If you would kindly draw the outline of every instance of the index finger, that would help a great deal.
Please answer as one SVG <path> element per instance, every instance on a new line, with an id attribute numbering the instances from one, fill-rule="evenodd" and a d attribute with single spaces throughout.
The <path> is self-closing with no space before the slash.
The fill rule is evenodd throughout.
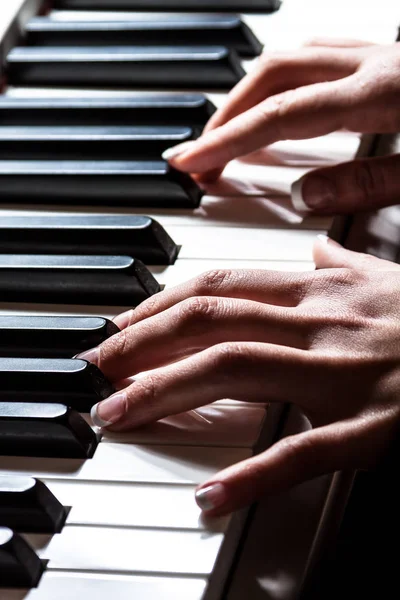
<path id="1" fill-rule="evenodd" d="M 170 163 L 179 170 L 194 173 L 201 173 L 216 169 L 221 169 L 231 160 L 248 154 L 274 142 L 286 139 L 307 139 L 327 134 L 344 127 L 348 111 L 358 111 L 353 102 L 358 90 L 356 79 L 354 75 L 338 81 L 316 84 L 295 89 L 271 97 L 220 127 L 203 135 L 185 152 L 171 158 Z"/>

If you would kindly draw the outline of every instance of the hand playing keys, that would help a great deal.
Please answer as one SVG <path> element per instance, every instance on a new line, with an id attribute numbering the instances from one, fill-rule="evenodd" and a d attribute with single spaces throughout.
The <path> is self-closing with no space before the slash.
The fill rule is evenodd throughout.
<path id="1" fill-rule="evenodd" d="M 225 271 L 209 272 L 193 280 L 152 297 L 137 308 L 115 319 L 122 331 L 98 347 L 80 356 L 97 364 L 115 384 L 142 371 L 151 371 L 94 408 L 95 421 L 117 431 L 129 429 L 224 398 L 256 402 L 290 402 L 300 407 L 313 425 L 313 430 L 284 439 L 263 453 L 218 473 L 197 490 L 197 502 L 211 515 L 220 515 L 242 507 L 265 494 L 276 493 L 317 475 L 345 468 L 363 468 L 373 465 L 382 456 L 400 424 L 400 304 L 400 267 L 392 263 L 348 251 L 328 240 L 319 239 L 313 250 L 318 271 L 303 273 L 285 273 L 266 271 Z"/>

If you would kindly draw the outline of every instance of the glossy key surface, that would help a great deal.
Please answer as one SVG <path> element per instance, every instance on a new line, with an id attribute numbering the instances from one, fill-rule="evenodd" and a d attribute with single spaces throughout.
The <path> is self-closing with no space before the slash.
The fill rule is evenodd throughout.
<path id="1" fill-rule="evenodd" d="M 147 126 L 136 127 L 126 126 L 55 126 L 0 126 L 0 160 L 15 159 L 52 160 L 56 158 L 60 160 L 80 159 L 91 160 L 112 158 L 114 160 L 131 160 L 160 159 L 163 151 L 172 146 L 189 141 L 194 137 L 193 129 L 187 127 L 177 126 L 172 127 L 164 126 L 153 127 Z"/>
<path id="2" fill-rule="evenodd" d="M 1 587 L 5 587 L 14 588 L 31 588 L 36 587 L 42 574 L 43 568 L 41 561 L 34 551 L 22 537 L 8 528 L 0 527 L 0 597 L 2 597 Z"/>
<path id="3" fill-rule="evenodd" d="M 161 290 L 160 286 L 148 269 L 139 261 L 127 256 L 23 255 L 0 255 L 0 295 L 2 301 L 17 302 L 108 305 L 115 306 L 134 306 Z"/>
<path id="4" fill-rule="evenodd" d="M 9 357 L 40 358 L 55 358 L 60 357 L 71 358 L 82 351 L 95 347 L 119 331 L 118 327 L 112 322 L 102 317 L 72 316 L 0 315 L 0 357 Z"/>
<path id="5" fill-rule="evenodd" d="M 79 359 L 10 358 L 0 358 L 0 402 L 30 402 L 53 403 L 64 403 L 73 408 L 82 412 L 89 412 L 94 404 L 106 398 L 113 393 L 114 388 L 95 365 Z"/>
<path id="6" fill-rule="evenodd" d="M 49 254 L 126 255 L 134 257 L 149 265 L 173 264 L 179 252 L 179 248 L 160 224 L 155 220 L 147 216 L 124 215 L 58 214 L 39 214 L 26 216 L 4 215 L 0 221 L 0 253 L 25 254 Z"/>
<path id="7" fill-rule="evenodd" d="M 0 455 L 7 456 L 39 457 L 81 459 L 92 458 L 97 446 L 97 437 L 92 429 L 78 412 L 62 404 L 50 403 L 37 403 L 0 401 Z"/>
<path id="8" fill-rule="evenodd" d="M 128 19 L 101 21 L 68 20 L 49 17 L 37 17 L 28 22 L 25 28 L 25 40 L 29 45 L 44 46 L 96 46 L 115 45 L 119 46 L 137 44 L 148 46 L 170 45 L 222 45 L 246 56 L 256 56 L 261 52 L 262 46 L 253 33 L 237 15 L 217 15 L 189 13 L 137 13 Z"/>
<path id="9" fill-rule="evenodd" d="M 280 0 L 56 0 L 53 4 L 54 8 L 97 10 L 103 9 L 116 10 L 141 10 L 145 11 L 154 10 L 167 10 L 194 11 L 205 10 L 209 11 L 246 12 L 268 12 L 278 9 L 280 5 Z"/>
<path id="10" fill-rule="evenodd" d="M 133 46 L 122 46 L 64 47 L 60 46 L 36 47 L 17 47 L 11 50 L 7 57 L 8 78 L 11 84 L 24 85 L 65 85 L 82 86 L 86 88 L 116 86 L 126 88 L 170 88 L 177 87 L 192 89 L 223 89 L 228 90 L 238 83 L 245 73 L 236 53 L 222 46 Z"/>
<path id="11" fill-rule="evenodd" d="M 177 94 L 171 93 L 136 93 L 128 96 L 122 94 L 117 97 L 102 97 L 86 95 L 81 97 L 57 97 L 51 98 L 30 96 L 24 97 L 0 96 L 0 124 L 17 126 L 26 125 L 76 125 L 87 126 L 91 125 L 104 126 L 111 125 L 136 126 L 179 126 L 190 127 L 198 134 L 215 111 L 214 105 L 202 94 L 186 93 Z"/>
<path id="12" fill-rule="evenodd" d="M 194 208 L 198 206 L 202 195 L 201 189 L 187 174 L 170 169 L 165 161 L 57 161 L 43 161 L 29 160 L 23 161 L 1 160 L 0 165 L 0 201 L 49 203 L 54 204 L 66 202 L 73 204 L 118 205 L 142 207 L 181 208 Z"/>
<path id="13" fill-rule="evenodd" d="M 44 483 L 34 478 L 25 476 L 13 476 L 0 476 L 0 526 L 7 527 L 20 532 L 43 533 L 53 533 L 61 531 L 66 517 L 66 510 Z"/>

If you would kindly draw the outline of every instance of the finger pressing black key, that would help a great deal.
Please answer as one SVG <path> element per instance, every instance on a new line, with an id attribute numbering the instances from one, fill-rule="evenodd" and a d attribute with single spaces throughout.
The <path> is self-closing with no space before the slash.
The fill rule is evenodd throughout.
<path id="1" fill-rule="evenodd" d="M 128 96 L 108 97 L 85 96 L 81 97 L 72 96 L 68 97 L 16 97 L 0 96 L 0 125 L 36 125 L 77 125 L 86 126 L 90 125 L 155 126 L 180 126 L 189 127 L 195 131 L 194 135 L 198 136 L 216 109 L 214 105 L 202 94 L 192 94 L 186 93 L 176 94 L 154 93 L 150 94 L 136 93 Z"/>
<path id="2" fill-rule="evenodd" d="M 114 392 L 113 387 L 96 366 L 83 360 L 72 359 L 0 358 L 0 402 L 21 402 L 64 403 L 81 412 L 89 412 L 94 404 L 106 398 Z"/>
<path id="3" fill-rule="evenodd" d="M 50 17 L 37 17 L 28 22 L 25 28 L 25 41 L 28 45 L 49 46 L 102 46 L 107 45 L 130 46 L 133 40 L 138 44 L 146 46 L 199 45 L 213 46 L 222 45 L 246 56 L 255 56 L 260 53 L 262 46 L 252 32 L 237 15 L 174 13 L 173 15 L 160 13 L 137 13 L 128 18 L 117 20 L 111 17 L 107 20 L 61 20 Z"/>
<path id="4" fill-rule="evenodd" d="M 7 68 L 9 83 L 19 85 L 69 85 L 89 87 L 108 86 L 120 86 L 126 88 L 151 88 L 162 89 L 176 87 L 192 89 L 230 89 L 237 84 L 245 74 L 236 52 L 219 46 L 147 46 L 43 47 L 17 47 L 11 50 L 7 57 Z"/>
<path id="5" fill-rule="evenodd" d="M 170 168 L 165 161 L 57 161 L 46 161 L 26 160 L 22 161 L 0 160 L 0 199 L 4 201 L 61 204 L 66 202 L 70 204 L 119 205 L 125 206 L 171 208 L 195 208 L 199 205 L 202 195 L 201 189 L 189 175 Z"/>
<path id="6" fill-rule="evenodd" d="M 33 550 L 22 537 L 15 533 L 11 529 L 0 527 L 0 587 L 17 588 L 31 588 L 36 587 L 40 579 L 43 569 L 42 562 Z"/>
<path id="7" fill-rule="evenodd" d="M 0 357 L 51 358 L 71 358 L 86 349 L 95 347 L 119 331 L 118 327 L 113 322 L 101 317 L 71 316 L 28 316 L 19 314 L 14 316 L 0 315 Z"/>
<path id="8" fill-rule="evenodd" d="M 8 527 L 18 532 L 37 533 L 55 533 L 60 531 L 65 521 L 66 515 L 65 509 L 43 482 L 31 477 L 29 476 L 0 476 L 0 527 Z"/>
<path id="9" fill-rule="evenodd" d="M 148 265 L 162 265 L 173 264 L 179 252 L 179 248 L 160 224 L 155 220 L 145 216 L 125 215 L 75 215 L 55 213 L 51 215 L 23 216 L 13 216 L 3 215 L 0 224 L 0 252 L 6 254 L 37 254 L 110 255 L 126 255 L 134 257 Z"/>
<path id="10" fill-rule="evenodd" d="M 77 458 L 86 459 L 92 457 L 97 446 L 96 434 L 79 413 L 64 405 L 58 404 L 7 402 L 0 402 L 0 455 L 5 456 L 45 457 L 58 458 Z"/>
<path id="11" fill-rule="evenodd" d="M 117 306 L 135 306 L 159 291 L 160 287 L 150 272 L 141 262 L 126 256 L 77 256 L 43 255 L 0 255 L 0 298 L 5 302 L 106 305 Z"/>

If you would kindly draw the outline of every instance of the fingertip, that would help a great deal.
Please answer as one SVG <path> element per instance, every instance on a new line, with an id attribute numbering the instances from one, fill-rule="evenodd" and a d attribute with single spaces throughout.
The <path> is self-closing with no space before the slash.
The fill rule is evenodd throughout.
<path id="1" fill-rule="evenodd" d="M 292 183 L 291 190 L 291 197 L 292 203 L 294 208 L 301 213 L 310 212 L 310 209 L 304 201 L 303 196 L 303 185 L 305 177 L 306 176 L 302 176 L 301 178 Z"/>

